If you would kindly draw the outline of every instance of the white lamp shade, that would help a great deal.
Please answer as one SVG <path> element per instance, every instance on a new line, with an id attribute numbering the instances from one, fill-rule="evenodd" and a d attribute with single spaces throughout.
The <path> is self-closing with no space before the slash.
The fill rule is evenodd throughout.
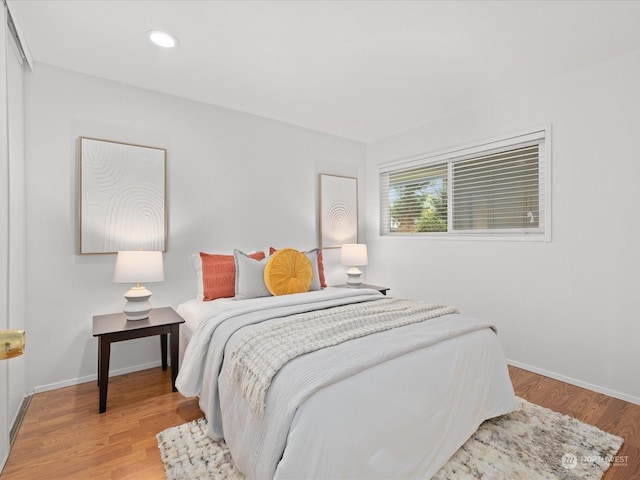
<path id="1" fill-rule="evenodd" d="M 360 266 L 368 264 L 367 252 L 367 248 L 365 244 L 344 244 L 341 248 L 341 253 L 340 262 L 342 265 L 353 266 Z"/>
<path id="2" fill-rule="evenodd" d="M 162 252 L 158 251 L 120 251 L 117 255 L 113 283 L 140 283 L 159 282 L 164 280 L 164 274 Z"/>

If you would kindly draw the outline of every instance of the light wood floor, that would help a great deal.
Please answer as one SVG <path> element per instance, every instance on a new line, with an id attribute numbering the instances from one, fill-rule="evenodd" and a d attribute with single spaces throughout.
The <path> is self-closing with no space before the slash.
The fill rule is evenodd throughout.
<path id="1" fill-rule="evenodd" d="M 92 382 L 34 395 L 16 442 L 1 476 L 1 480 L 66 479 L 140 479 L 149 480 L 166 478 L 154 435 L 166 428 L 193 420 L 202 415 L 195 399 L 186 399 L 179 394 L 171 392 L 169 372 L 156 368 L 110 379 L 107 413 L 98 414 L 98 387 Z M 628 455 L 628 464 L 610 468 L 605 475 L 604 480 L 640 480 L 640 406 L 592 392 L 519 369 L 509 367 L 516 394 L 532 402 L 572 416 L 626 438 L 619 455 Z"/>

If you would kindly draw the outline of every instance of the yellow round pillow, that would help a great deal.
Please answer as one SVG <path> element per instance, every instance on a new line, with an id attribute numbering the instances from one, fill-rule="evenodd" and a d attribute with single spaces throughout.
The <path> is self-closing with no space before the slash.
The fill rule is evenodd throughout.
<path id="1" fill-rule="evenodd" d="M 313 274 L 313 270 L 311 262 L 304 254 L 294 249 L 286 248 L 277 251 L 269 258 L 264 270 L 264 281 L 267 288 L 272 295 L 276 296 L 290 294 L 307 292 L 310 288 Z"/>

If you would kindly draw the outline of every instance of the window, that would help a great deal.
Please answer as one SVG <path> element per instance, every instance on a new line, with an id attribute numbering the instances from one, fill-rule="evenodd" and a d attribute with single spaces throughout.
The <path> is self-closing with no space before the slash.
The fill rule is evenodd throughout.
<path id="1" fill-rule="evenodd" d="M 424 156 L 384 165 L 380 168 L 381 235 L 471 236 L 549 239 L 549 156 L 546 152 L 549 141 L 547 128 L 434 155 Z"/>

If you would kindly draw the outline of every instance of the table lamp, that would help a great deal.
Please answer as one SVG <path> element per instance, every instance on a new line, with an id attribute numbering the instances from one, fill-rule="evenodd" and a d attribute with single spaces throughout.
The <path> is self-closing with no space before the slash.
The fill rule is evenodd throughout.
<path id="1" fill-rule="evenodd" d="M 141 283 L 159 282 L 164 280 L 164 276 L 162 252 L 158 251 L 122 251 L 118 252 L 117 257 L 113 282 L 116 283 L 134 283 L 137 285 L 124 294 L 127 301 L 123 310 L 126 316 L 127 320 L 142 320 L 149 317 L 149 313 L 152 308 L 149 298 L 152 294 L 148 289 L 141 285 Z"/>
<path id="2" fill-rule="evenodd" d="M 367 248 L 365 244 L 344 244 L 341 248 L 340 264 L 351 267 L 347 271 L 347 286 L 353 288 L 358 288 L 362 285 L 361 275 L 362 272 L 356 266 L 368 265 Z"/>

